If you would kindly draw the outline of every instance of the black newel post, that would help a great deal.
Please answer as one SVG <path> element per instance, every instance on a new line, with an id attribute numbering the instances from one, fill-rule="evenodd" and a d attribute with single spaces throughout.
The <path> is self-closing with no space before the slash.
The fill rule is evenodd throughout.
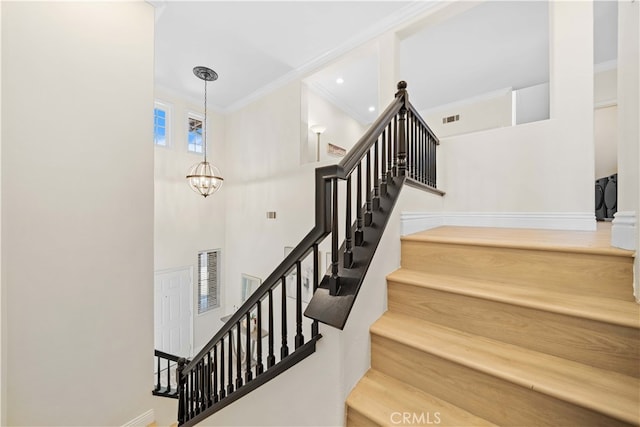
<path id="1" fill-rule="evenodd" d="M 397 86 L 398 90 L 395 97 L 402 97 L 404 101 L 404 105 L 400 108 L 399 114 L 397 144 L 398 172 L 398 176 L 405 176 L 406 174 L 407 145 L 406 136 L 406 115 L 407 111 L 406 104 L 408 101 L 408 95 L 406 89 L 408 84 L 404 81 L 400 81 Z"/>

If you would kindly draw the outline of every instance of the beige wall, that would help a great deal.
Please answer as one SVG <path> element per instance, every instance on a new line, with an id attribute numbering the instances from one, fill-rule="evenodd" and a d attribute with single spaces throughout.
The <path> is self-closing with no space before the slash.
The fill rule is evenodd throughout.
<path id="1" fill-rule="evenodd" d="M 151 409 L 153 331 L 153 181 L 152 114 L 153 96 L 153 8 L 145 2 L 100 3 L 26 2 L 3 2 L 2 11 L 2 210 L 2 275 L 7 305 L 6 368 L 3 378 L 7 386 L 7 425 L 120 425 Z"/>
<path id="2" fill-rule="evenodd" d="M 593 12 L 591 2 L 556 2 L 550 4 L 551 26 L 550 44 L 551 112 L 550 120 L 441 139 L 439 171 L 443 190 L 447 191 L 445 202 L 445 211 L 496 212 L 569 212 L 588 213 L 593 212 L 594 148 L 593 135 L 593 48 L 591 43 L 593 30 Z"/>
<path id="3" fill-rule="evenodd" d="M 309 129 L 312 125 L 320 124 L 326 127 L 325 132 L 320 135 L 320 162 L 341 160 L 327 153 L 327 144 L 330 143 L 348 150 L 357 142 L 367 128 L 329 101 L 303 83 L 302 88 L 302 100 L 306 99 L 307 107 L 306 119 L 303 124 L 307 124 L 306 147 L 303 142 L 302 150 L 303 152 L 302 157 L 311 163 L 316 162 L 316 154 L 317 135 Z"/>
<path id="4" fill-rule="evenodd" d="M 420 113 L 434 132 L 440 139 L 455 135 L 459 135 L 489 129 L 511 126 L 512 118 L 512 97 L 510 88 L 477 98 L 468 100 L 455 105 L 445 106 Z M 444 124 L 442 119 L 454 115 L 459 115 L 461 120 Z"/>
<path id="5" fill-rule="evenodd" d="M 7 425 L 6 410 L 6 403 L 7 391 L 5 378 L 6 366 L 6 339 L 7 335 L 6 330 L 6 298 L 4 298 L 5 290 L 5 286 L 4 275 L 2 267 L 2 243 L 0 246 L 0 425 Z M 0 171 L 0 243 L 2 242 L 2 175 Z M 2 100 L 2 55 L 0 55 L 0 100 Z M 0 119 L 0 166 L 2 163 L 2 120 Z M 2 2 L 0 2 L 0 48 L 2 45 L 2 33 L 1 29 L 2 17 Z M 2 102 L 0 102 L 0 118 L 2 117 Z"/>
<path id="6" fill-rule="evenodd" d="M 595 177 L 598 179 L 617 173 L 618 169 L 617 164 L 617 142 L 618 138 L 617 115 L 617 106 L 594 109 L 594 129 L 595 151 Z"/>

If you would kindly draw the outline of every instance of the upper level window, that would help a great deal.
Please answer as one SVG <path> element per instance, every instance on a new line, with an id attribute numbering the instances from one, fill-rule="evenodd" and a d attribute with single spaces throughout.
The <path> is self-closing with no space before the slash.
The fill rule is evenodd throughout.
<path id="1" fill-rule="evenodd" d="M 160 102 L 156 102 L 154 108 L 154 145 L 166 147 L 169 146 L 169 129 L 170 111 L 167 105 Z"/>
<path id="2" fill-rule="evenodd" d="M 203 117 L 189 112 L 188 119 L 188 151 L 195 153 L 203 153 Z"/>
<path id="3" fill-rule="evenodd" d="M 220 250 L 214 250 L 199 252 L 198 257 L 198 313 L 200 314 L 220 306 L 219 297 L 219 261 Z"/>

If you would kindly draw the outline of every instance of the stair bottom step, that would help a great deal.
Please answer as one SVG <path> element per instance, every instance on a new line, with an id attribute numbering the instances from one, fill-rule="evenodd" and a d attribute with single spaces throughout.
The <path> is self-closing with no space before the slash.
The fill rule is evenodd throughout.
<path id="1" fill-rule="evenodd" d="M 495 425 L 445 401 L 422 391 L 412 386 L 393 378 L 374 369 L 370 369 L 356 386 L 347 399 L 347 426 L 352 427 L 377 425 L 382 426 L 413 425 L 418 426 L 436 425 L 441 426 L 491 426 Z"/>

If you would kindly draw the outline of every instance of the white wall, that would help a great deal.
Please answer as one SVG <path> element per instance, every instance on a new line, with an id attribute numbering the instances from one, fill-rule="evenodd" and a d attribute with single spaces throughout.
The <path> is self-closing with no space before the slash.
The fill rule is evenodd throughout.
<path id="1" fill-rule="evenodd" d="M 594 152 L 593 133 L 593 12 L 591 2 L 555 2 L 550 4 L 551 28 L 550 40 L 551 116 L 550 120 L 441 139 L 440 158 L 441 188 L 446 191 L 445 211 L 496 212 L 574 212 L 592 216 L 593 209 Z M 595 227 L 595 221 L 589 221 L 590 227 Z"/>
<path id="2" fill-rule="evenodd" d="M 6 425 L 7 421 L 6 416 L 6 395 L 7 391 L 5 378 L 6 366 L 6 321 L 5 319 L 6 313 L 4 293 L 5 295 L 2 265 L 2 246 L 0 243 L 0 425 Z M 0 172 L 0 242 L 2 242 L 2 177 Z M 0 55 L 0 101 L 2 98 L 2 55 Z M 2 120 L 0 120 L 0 166 L 2 163 Z M 1 29 L 2 17 L 2 2 L 0 2 L 0 46 L 2 46 L 2 33 Z M 0 102 L 0 119 L 2 116 L 2 102 Z"/>
<path id="3" fill-rule="evenodd" d="M 603 70 L 595 73 L 594 78 L 594 130 L 595 152 L 595 177 L 599 178 L 617 173 L 618 169 L 617 159 L 618 153 L 618 130 L 617 107 L 617 68 Z"/>
<path id="4" fill-rule="evenodd" d="M 512 98 L 510 89 L 505 89 L 471 99 L 425 111 L 420 113 L 437 136 L 441 139 L 449 136 L 458 135 L 489 129 L 511 126 L 512 118 Z M 454 115 L 459 115 L 461 120 L 444 124 L 442 119 Z"/>
<path id="5" fill-rule="evenodd" d="M 515 123 L 516 125 L 549 119 L 550 115 L 549 96 L 549 82 L 519 89 L 514 91 L 515 99 L 515 114 L 516 118 Z"/>
<path id="6" fill-rule="evenodd" d="M 265 279 L 284 258 L 284 246 L 294 246 L 313 228 L 314 214 L 313 203 L 314 197 L 313 164 L 300 166 L 300 105 L 301 83 L 294 82 L 270 94 L 239 111 L 229 114 L 226 119 L 227 173 L 228 179 L 225 183 L 227 193 L 226 230 L 225 242 L 227 255 L 225 259 L 227 293 L 226 302 L 229 313 L 232 306 L 240 303 L 240 286 L 242 273 Z M 267 219 L 266 211 L 276 211 L 276 219 Z"/>
<path id="7" fill-rule="evenodd" d="M 617 116 L 617 105 L 603 108 L 598 108 L 594 110 L 594 130 L 595 152 L 595 176 L 597 179 L 617 173 L 618 169 L 617 162 L 618 121 Z"/>
<path id="8" fill-rule="evenodd" d="M 155 158 L 154 257 L 154 269 L 161 270 L 182 267 L 191 267 L 194 273 L 193 294 L 194 331 L 194 355 L 213 336 L 212 331 L 219 327 L 219 320 L 226 310 L 223 303 L 219 309 L 215 309 L 202 314 L 197 314 L 197 255 L 199 251 L 211 249 L 222 249 L 222 259 L 226 259 L 225 240 L 225 211 L 227 190 L 225 185 L 213 195 L 205 198 L 191 190 L 185 178 L 188 170 L 195 164 L 203 160 L 203 155 L 187 152 L 187 116 L 189 112 L 203 114 L 203 105 L 196 105 L 184 101 L 161 90 L 156 90 L 155 97 L 170 106 L 170 145 L 166 147 L 155 147 Z M 208 110 L 208 160 L 219 169 L 224 177 L 226 172 L 225 151 L 225 124 L 224 117 Z M 221 301 L 224 302 L 226 278 L 225 269 L 221 268 Z"/>
<path id="9" fill-rule="evenodd" d="M 320 162 L 335 162 L 341 159 L 327 154 L 327 144 L 330 143 L 342 147 L 348 151 L 360 138 L 367 128 L 361 124 L 339 108 L 306 85 L 302 85 L 302 89 L 303 93 L 302 97 L 307 103 L 307 111 L 306 118 L 307 130 L 306 147 L 303 143 L 302 151 L 306 151 L 306 159 L 312 163 L 316 162 L 317 134 L 313 133 L 309 128 L 314 125 L 322 125 L 326 127 L 325 132 L 320 135 Z M 303 127 L 305 122 L 303 119 Z"/>
<path id="10" fill-rule="evenodd" d="M 6 425 L 121 425 L 152 408 L 153 296 L 153 154 L 152 143 L 153 67 L 153 8 L 145 2 L 104 3 L 24 2 L 3 2 L 2 11 L 2 108 L 2 274 L 7 306 L 6 369 L 3 379 L 7 385 Z"/>
<path id="11" fill-rule="evenodd" d="M 599 71 L 594 74 L 594 103 L 597 107 L 603 104 L 611 104 L 617 102 L 617 67 L 613 67 L 615 68 Z"/>

